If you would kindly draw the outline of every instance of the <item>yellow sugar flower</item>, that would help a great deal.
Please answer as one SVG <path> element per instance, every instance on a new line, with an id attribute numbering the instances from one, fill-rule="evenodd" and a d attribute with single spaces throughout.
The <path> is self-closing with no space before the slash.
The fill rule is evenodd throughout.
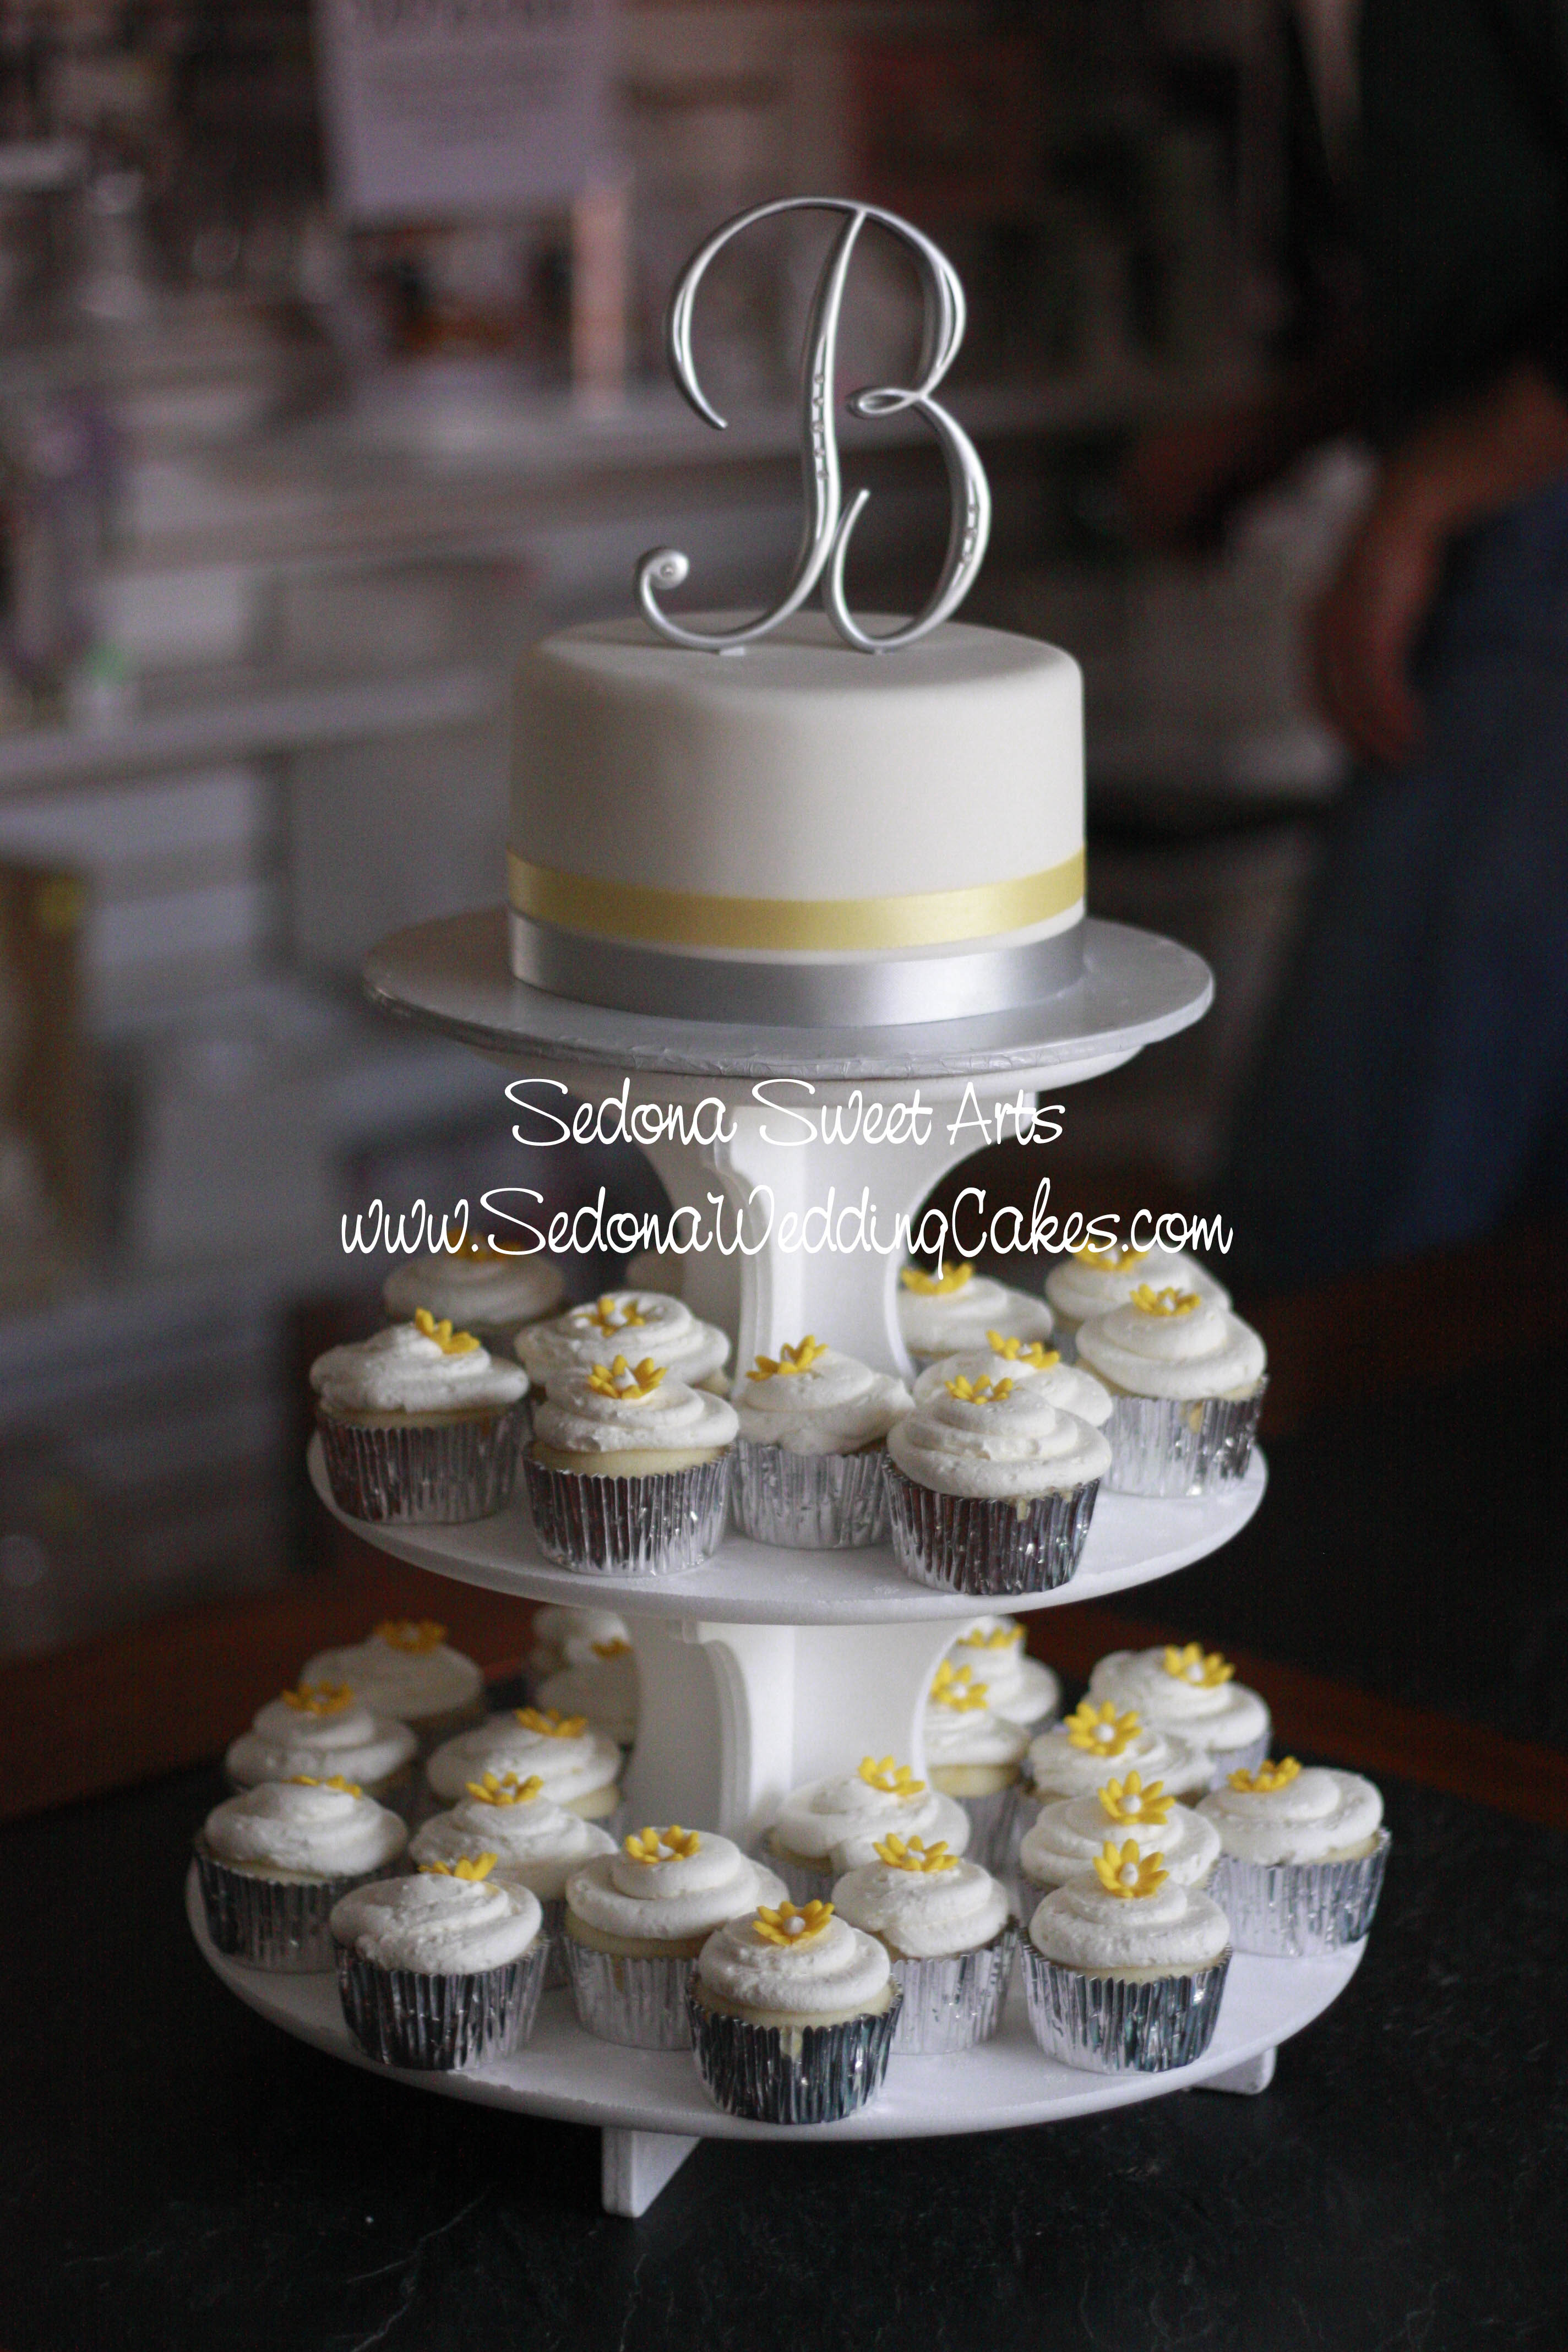
<path id="1" fill-rule="evenodd" d="M 787 1899 L 774 1908 L 760 1906 L 752 1923 L 755 1935 L 762 1941 L 778 1947 L 800 1946 L 815 1940 L 826 1930 L 834 1913 L 834 1904 L 813 1899 L 801 1908 Z"/>
<path id="2" fill-rule="evenodd" d="M 903 1798 L 910 1798 L 925 1790 L 924 1780 L 915 1779 L 910 1767 L 897 1764 L 890 1755 L 878 1760 L 868 1755 L 863 1758 L 858 1769 L 859 1779 L 872 1789 Z"/>
<path id="3" fill-rule="evenodd" d="M 926 1297 L 952 1295 L 964 1287 L 973 1277 L 973 1266 L 966 1261 L 953 1265 L 944 1261 L 938 1275 L 933 1277 L 916 1266 L 901 1269 L 900 1281 L 913 1295 Z"/>
<path id="4" fill-rule="evenodd" d="M 483 1881 L 496 1866 L 499 1857 L 494 1852 L 486 1852 L 474 1858 L 464 1857 L 452 1864 L 440 1861 L 419 1864 L 418 1868 L 421 1874 L 438 1874 L 471 1882 Z"/>
<path id="5" fill-rule="evenodd" d="M 1142 1262 L 1148 1255 L 1147 1251 L 1126 1246 L 1120 1246 L 1102 1251 L 1086 1245 L 1072 1253 L 1075 1261 L 1095 1270 L 1110 1272 L 1121 1272 Z"/>
<path id="6" fill-rule="evenodd" d="M 573 1318 L 579 1327 L 592 1325 L 607 1335 L 622 1329 L 645 1327 L 648 1320 L 632 1299 L 622 1300 L 618 1310 L 615 1294 L 605 1294 L 600 1296 L 593 1307 Z"/>
<path id="7" fill-rule="evenodd" d="M 531 1775 L 521 1782 L 513 1772 L 498 1776 L 493 1770 L 486 1771 L 479 1781 L 465 1782 L 466 1793 L 479 1802 L 500 1807 L 510 1807 L 536 1801 L 542 1790 L 542 1779 L 538 1775 Z"/>
<path id="8" fill-rule="evenodd" d="M 461 1331 L 455 1331 L 450 1318 L 443 1318 L 437 1322 L 428 1310 L 422 1307 L 416 1310 L 414 1319 L 416 1327 L 423 1336 L 435 1341 L 443 1355 L 450 1357 L 461 1356 L 479 1349 L 480 1343 L 473 1335 Z"/>
<path id="9" fill-rule="evenodd" d="M 605 1662 L 631 1653 L 632 1645 L 627 1638 L 617 1636 L 602 1642 L 594 1642 L 591 1645 L 594 1654 L 598 1658 Z"/>
<path id="10" fill-rule="evenodd" d="M 374 1637 L 389 1646 L 408 1654 L 426 1654 L 440 1646 L 446 1638 L 447 1626 L 433 1620 L 417 1621 L 389 1619 L 379 1622 L 374 1629 Z"/>
<path id="11" fill-rule="evenodd" d="M 339 1774 L 326 1778 L 300 1774 L 289 1776 L 289 1784 L 328 1788 L 355 1798 L 363 1794 L 361 1786 Z"/>
<path id="12" fill-rule="evenodd" d="M 1072 1747 L 1111 1759 L 1120 1756 L 1131 1743 L 1142 1728 L 1141 1718 L 1134 1710 L 1120 1714 L 1112 1702 L 1097 1703 L 1086 1696 L 1062 1726 Z"/>
<path id="13" fill-rule="evenodd" d="M 1265 1761 L 1254 1772 L 1241 1767 L 1228 1774 L 1228 1786 L 1241 1793 L 1268 1794 L 1289 1786 L 1300 1774 L 1300 1767 L 1297 1759 L 1289 1756 L 1275 1761 Z"/>
<path id="14" fill-rule="evenodd" d="M 688 1858 L 700 1851 L 700 1836 L 698 1832 L 685 1830 L 679 1824 L 671 1824 L 668 1828 L 646 1827 L 639 1832 L 631 1832 L 623 1842 L 623 1852 L 634 1862 L 650 1865 L 674 1858 Z"/>
<path id="15" fill-rule="evenodd" d="M 616 1400 L 635 1403 L 644 1402 L 655 1392 L 665 1378 L 668 1367 L 657 1365 L 651 1358 L 645 1358 L 634 1368 L 629 1366 L 625 1356 L 618 1353 L 608 1367 L 596 1363 L 588 1372 L 588 1387 L 595 1391 Z"/>
<path id="16" fill-rule="evenodd" d="M 930 1702 L 960 1714 L 987 1708 L 989 1702 L 988 1687 L 984 1684 L 973 1683 L 973 1669 L 967 1665 L 956 1667 L 944 1659 L 937 1667 L 929 1695 Z"/>
<path id="17" fill-rule="evenodd" d="M 1026 1637 L 1024 1626 L 1015 1622 L 1006 1622 L 994 1630 L 987 1631 L 981 1627 L 975 1627 L 958 1637 L 958 1645 L 990 1651 L 1001 1651 L 1023 1645 Z"/>
<path id="18" fill-rule="evenodd" d="M 960 1857 L 950 1852 L 946 1841 L 937 1841 L 928 1845 L 917 1836 L 907 1841 L 891 1832 L 887 1837 L 875 1842 L 874 1851 L 882 1862 L 894 1869 L 913 1874 L 931 1874 L 958 1867 Z"/>
<path id="19" fill-rule="evenodd" d="M 1170 1876 L 1163 1865 L 1163 1856 L 1158 1852 L 1142 1857 L 1134 1842 L 1128 1839 L 1119 1851 L 1113 1841 L 1107 1841 L 1092 1866 L 1102 1888 L 1120 1899 L 1141 1899 L 1155 1895 Z"/>
<path id="20" fill-rule="evenodd" d="M 987 1330 L 986 1340 L 993 1353 L 1007 1360 L 1026 1363 L 1038 1371 L 1044 1372 L 1058 1366 L 1060 1361 L 1059 1351 L 1048 1349 L 1040 1341 L 1026 1343 L 1016 1338 L 1005 1336 L 995 1330 Z"/>
<path id="21" fill-rule="evenodd" d="M 990 1401 L 999 1402 L 1011 1394 L 1014 1387 L 1013 1380 L 1005 1378 L 994 1383 L 988 1376 L 982 1376 L 973 1381 L 966 1376 L 961 1375 L 943 1382 L 946 1392 L 959 1401 L 980 1402 Z"/>
<path id="22" fill-rule="evenodd" d="M 1136 1286 L 1128 1302 L 1141 1313 L 1153 1318 L 1171 1318 L 1183 1316 L 1196 1310 L 1202 1303 L 1198 1294 L 1172 1286 L 1157 1289 L 1145 1283 Z"/>
<path id="23" fill-rule="evenodd" d="M 788 1377 L 806 1371 L 826 1350 L 826 1345 L 808 1332 L 795 1348 L 784 1344 L 778 1360 L 758 1353 L 754 1369 L 745 1375 L 749 1381 L 759 1381 L 776 1377 Z"/>
<path id="24" fill-rule="evenodd" d="M 284 1691 L 281 1695 L 283 1703 L 296 1712 L 318 1717 L 342 1713 L 354 1702 L 353 1689 L 348 1684 L 301 1684 L 297 1689 Z"/>
<path id="25" fill-rule="evenodd" d="M 552 1708 L 542 1709 L 528 1706 L 513 1710 L 514 1718 L 523 1727 L 545 1737 L 563 1739 L 579 1738 L 587 1727 L 587 1718 L 584 1715 L 564 1716 L 558 1710 Z"/>
<path id="26" fill-rule="evenodd" d="M 1124 1824 L 1137 1820 L 1163 1827 L 1167 1822 L 1174 1799 L 1163 1793 L 1163 1781 L 1156 1780 L 1144 1787 L 1139 1773 L 1134 1769 L 1123 1780 L 1111 1780 L 1098 1791 L 1101 1807 L 1111 1821 Z"/>
<path id="27" fill-rule="evenodd" d="M 1234 1677 L 1235 1668 L 1218 1653 L 1205 1654 L 1200 1643 L 1194 1642 L 1181 1647 L 1167 1643 L 1163 1655 L 1163 1670 L 1170 1676 L 1196 1687 L 1215 1688 Z"/>

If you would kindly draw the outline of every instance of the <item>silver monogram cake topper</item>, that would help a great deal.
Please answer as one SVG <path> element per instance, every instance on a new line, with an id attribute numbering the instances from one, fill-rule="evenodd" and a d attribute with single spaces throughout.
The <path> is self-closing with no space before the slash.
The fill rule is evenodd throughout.
<path id="1" fill-rule="evenodd" d="M 821 581 L 823 608 L 847 644 L 866 654 L 879 654 L 910 645 L 945 620 L 962 602 L 984 557 L 992 520 L 989 488 L 978 455 L 962 427 L 933 396 L 962 343 L 967 316 L 962 285 L 944 254 L 921 231 L 890 212 L 847 199 L 808 197 L 780 200 L 746 210 L 721 226 L 692 257 L 675 289 L 666 324 L 667 352 L 678 385 L 700 417 L 720 431 L 727 424 L 708 401 L 699 383 L 690 343 L 696 295 L 709 266 L 726 245 L 757 221 L 796 211 L 826 211 L 845 216 L 816 285 L 807 324 L 801 386 L 805 518 L 795 572 L 780 601 L 758 618 L 723 634 L 706 634 L 689 628 L 661 609 L 658 594 L 679 587 L 689 573 L 689 559 L 675 549 L 656 549 L 639 560 L 635 576 L 640 607 L 651 625 L 678 646 L 718 653 L 735 651 L 768 635 L 803 605 Z M 924 608 L 907 624 L 879 637 L 864 632 L 847 608 L 844 576 L 849 541 L 870 493 L 862 488 L 845 508 L 834 412 L 834 376 L 839 318 L 853 252 L 868 220 L 887 228 L 912 251 L 919 266 L 924 310 L 921 347 L 914 386 L 868 386 L 847 397 L 848 412 L 868 420 L 913 409 L 933 427 L 945 459 L 952 507 L 947 547 L 936 584 Z"/>

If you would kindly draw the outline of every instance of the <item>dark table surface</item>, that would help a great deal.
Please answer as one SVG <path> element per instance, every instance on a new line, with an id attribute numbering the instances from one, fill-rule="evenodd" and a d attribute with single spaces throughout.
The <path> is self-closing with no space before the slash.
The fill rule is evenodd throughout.
<path id="1" fill-rule="evenodd" d="M 0 2343 L 7 2352 L 663 2352 L 666 2347 L 1026 2347 L 1048 2352 L 1425 2352 L 1568 2343 L 1564 2060 L 1568 1841 L 1410 1786 L 1387 1791 L 1396 1845 L 1368 1957 L 1344 1999 L 1282 2053 L 1272 2088 L 1254 2099 L 1194 2091 L 1100 2116 L 1013 2134 L 835 2148 L 706 2144 L 639 2222 L 600 2212 L 597 2134 L 431 2097 L 322 2056 L 266 2025 L 225 1991 L 191 1943 L 182 1899 L 190 1832 L 222 1791 L 203 1771 L 0 1832 L 8 1916 L 0 2140 Z"/>

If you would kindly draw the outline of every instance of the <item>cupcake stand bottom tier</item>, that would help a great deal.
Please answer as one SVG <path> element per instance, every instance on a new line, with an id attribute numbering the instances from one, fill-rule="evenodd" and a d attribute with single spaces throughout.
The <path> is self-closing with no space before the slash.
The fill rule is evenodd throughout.
<path id="1" fill-rule="evenodd" d="M 1360 1945 L 1334 1958 L 1284 1961 L 1237 1954 L 1233 1961 L 1214 2042 L 1202 2060 L 1173 2074 L 1109 2077 L 1071 2070 L 1045 2059 L 1030 2034 L 1021 1979 L 1016 1978 L 1001 2032 L 990 2044 L 949 2059 L 894 2058 L 883 2091 L 868 2108 L 838 2125 L 795 2127 L 756 2125 L 727 2116 L 709 2103 L 689 2054 L 628 2050 L 585 2035 L 576 2026 L 567 1991 L 546 1993 L 530 2045 L 510 2058 L 463 2074 L 396 2074 L 415 2089 L 602 2128 L 605 2209 L 631 2216 L 645 2210 L 700 2138 L 872 2140 L 947 2136 L 1061 2120 L 1198 2086 L 1250 2093 L 1267 2087 L 1277 2045 L 1311 2023 L 1345 1988 L 1362 1956 Z M 218 1955 L 207 1937 L 194 1865 L 186 1890 L 190 1924 L 205 1958 L 230 1990 L 269 2022 L 334 2056 L 369 2067 L 343 2021 L 333 1976 L 270 1974 Z"/>

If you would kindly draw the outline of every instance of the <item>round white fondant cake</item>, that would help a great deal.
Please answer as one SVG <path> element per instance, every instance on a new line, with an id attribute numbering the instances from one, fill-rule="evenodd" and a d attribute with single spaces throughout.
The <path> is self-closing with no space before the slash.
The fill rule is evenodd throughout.
<path id="1" fill-rule="evenodd" d="M 723 656 L 662 643 L 639 618 L 595 624 L 553 635 L 523 656 L 516 694 L 509 868 L 513 971 L 540 987 L 626 1009 L 706 1017 L 859 1024 L 985 1013 L 1051 992 L 1077 976 L 1084 888 L 1081 677 L 1060 650 L 1013 635 L 949 623 L 909 648 L 873 658 L 847 646 L 821 614 L 799 614 L 771 636 Z"/>

